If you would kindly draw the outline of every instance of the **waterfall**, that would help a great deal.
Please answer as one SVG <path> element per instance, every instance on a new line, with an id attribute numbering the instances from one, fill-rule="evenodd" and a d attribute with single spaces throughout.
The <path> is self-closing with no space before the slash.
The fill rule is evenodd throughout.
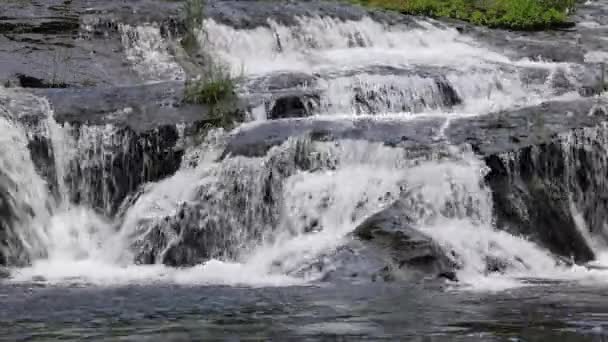
<path id="1" fill-rule="evenodd" d="M 206 51 L 212 51 L 219 59 L 227 62 L 232 68 L 233 74 L 263 79 L 280 73 L 291 75 L 294 80 L 302 77 L 301 73 L 310 76 L 304 84 L 295 84 L 291 89 L 302 92 L 302 98 L 311 91 L 319 91 L 320 95 L 306 115 L 413 113 L 428 112 L 477 114 L 537 104 L 550 98 L 577 97 L 575 90 L 587 72 L 573 64 L 524 60 L 514 61 L 451 29 L 419 21 L 417 27 L 383 25 L 368 18 L 357 21 L 342 21 L 335 18 L 298 18 L 295 26 L 284 26 L 269 19 L 268 26 L 245 30 L 237 30 L 211 20 L 205 21 L 199 41 Z M 255 82 L 266 86 L 254 86 L 245 90 L 249 93 L 266 96 L 269 108 L 273 107 L 273 92 L 265 82 Z"/>
<path id="2" fill-rule="evenodd" d="M 147 81 L 178 80 L 183 80 L 185 76 L 184 70 L 179 65 L 170 53 L 170 48 L 167 43 L 162 37 L 160 28 L 157 25 L 133 26 L 125 24 L 121 24 L 119 28 L 127 59 L 133 65 L 135 70 Z"/>
<path id="3" fill-rule="evenodd" d="M 21 264 L 26 263 L 33 258 L 43 257 L 47 254 L 44 227 L 51 215 L 48 207 L 50 200 L 46 183 L 37 173 L 29 153 L 25 130 L 3 113 L 0 119 L 1 143 L 3 147 L 0 153 L 0 164 L 2 187 L 2 219 L 1 223 L 2 229 L 0 255 L 5 263 Z"/>
<path id="4" fill-rule="evenodd" d="M 269 148 L 253 157 L 227 153 L 230 139 L 253 132 L 258 122 L 246 123 L 229 132 L 201 129 L 194 123 L 168 123 L 142 132 L 120 122 L 95 125 L 83 121 L 63 122 L 55 116 L 51 101 L 23 92 L 0 88 L 0 262 L 11 267 L 13 281 L 78 282 L 100 284 L 146 283 L 215 284 L 262 286 L 298 285 L 324 281 L 348 262 L 365 264 L 367 248 L 354 232 L 368 217 L 402 202 L 412 229 L 429 238 L 453 263 L 457 288 L 499 289 L 522 285 L 530 278 L 582 280 L 602 274 L 570 263 L 565 253 L 581 263 L 602 252 L 607 238 L 601 199 L 596 194 L 606 192 L 605 126 L 572 131 L 549 142 L 494 155 L 478 155 L 468 146 L 450 146 L 448 130 L 452 119 L 533 106 L 546 101 L 580 99 L 579 89 L 588 71 L 584 65 L 511 59 L 455 29 L 425 21 L 390 25 L 367 18 L 352 21 L 325 17 L 298 17 L 292 27 L 268 19 L 264 26 L 239 30 L 211 19 L 205 20 L 199 34 L 200 46 L 240 76 L 239 93 L 251 110 L 253 121 L 281 119 L 288 131 L 290 122 L 344 122 L 358 131 L 357 120 L 414 125 L 417 117 L 431 117 L 441 123 L 416 134 L 433 136 L 413 142 L 398 134 L 388 143 L 347 134 L 336 141 L 313 134 L 288 132 L 284 141 L 272 134 L 260 143 Z M 184 69 L 178 64 L 172 38 L 162 36 L 159 24 L 118 25 L 126 59 L 146 83 L 185 79 Z M 563 228 L 565 238 L 580 237 L 581 246 L 557 246 L 564 241 L 535 225 L 543 215 L 533 212 L 544 198 L 565 221 L 576 223 L 577 234 Z"/>

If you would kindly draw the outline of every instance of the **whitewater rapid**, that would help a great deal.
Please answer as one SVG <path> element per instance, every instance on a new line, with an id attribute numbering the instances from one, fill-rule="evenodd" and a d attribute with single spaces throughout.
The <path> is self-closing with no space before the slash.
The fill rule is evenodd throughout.
<path id="1" fill-rule="evenodd" d="M 579 266 L 561 266 L 549 252 L 530 241 L 494 228 L 491 193 L 484 181 L 486 165 L 470 151 L 447 147 L 448 157 L 414 159 L 401 149 L 360 141 L 319 142 L 290 140 L 257 158 L 233 157 L 218 162 L 229 132 L 211 132 L 207 141 L 190 147 L 180 169 L 172 177 L 142 186 L 140 195 L 113 220 L 83 204 L 71 203 L 67 183 L 70 161 L 76 158 L 90 164 L 104 165 L 104 154 L 85 154 L 78 151 L 104 151 L 103 146 L 116 145 L 113 125 L 83 127 L 75 141 L 69 125 L 58 125 L 45 99 L 37 99 L 38 109 L 46 113 L 45 133 L 52 141 L 58 191 L 53 196 L 35 169 L 27 149 L 28 130 L 7 118 L 16 115 L 14 109 L 0 118 L 1 145 L 0 154 L 0 175 L 9 180 L 17 206 L 28 206 L 33 214 L 20 220 L 19 230 L 31 260 L 31 266 L 12 269 L 12 282 L 40 281 L 53 284 L 78 283 L 104 285 L 142 283 L 215 284 L 257 286 L 307 285 L 323 278 L 325 270 L 299 275 L 297 271 L 348 242 L 355 227 L 369 216 L 392 204 L 404 191 L 411 193 L 411 206 L 419 209 L 418 228 L 458 255 L 458 288 L 497 290 L 523 285 L 528 278 L 587 281 L 608 281 L 608 273 Z M 262 94 L 270 103 L 272 90 L 255 87 L 256 80 L 282 73 L 304 73 L 313 77 L 313 84 L 299 85 L 297 90 L 318 90 L 321 94 L 312 116 L 354 120 L 362 115 L 380 120 L 409 120 L 413 114 L 455 117 L 529 106 L 548 100 L 577 98 L 580 68 L 574 64 L 510 59 L 451 28 L 420 20 L 416 27 L 390 26 L 366 18 L 359 21 L 344 21 L 326 18 L 299 18 L 294 28 L 269 21 L 267 27 L 238 30 L 211 20 L 205 21 L 199 37 L 203 46 L 229 65 L 233 73 L 245 77 L 241 95 Z M 221 222 L 231 222 L 231 240 L 239 246 L 232 257 L 219 255 L 200 265 L 187 268 L 134 264 L 134 253 L 155 225 L 180 211 L 180 206 L 200 201 L 201 193 L 208 197 L 208 216 Z M 121 31 L 127 59 L 144 79 L 151 81 L 185 79 L 185 72 L 173 57 L 157 25 L 134 27 L 122 24 Z M 279 180 L 281 201 L 273 218 L 279 224 L 267 230 L 262 186 L 258 181 L 276 163 L 290 161 L 304 143 L 308 157 L 314 156 L 320 164 L 308 171 L 292 169 Z M 488 274 L 485 270 L 488 256 L 511 262 L 503 274 Z M 225 208 L 236 194 L 227 190 L 229 184 L 239 184 L 247 208 Z M 445 84 L 449 85 L 461 101 L 445 104 Z M 260 240 L 251 240 L 251 225 L 264 232 Z M 563 89 L 555 86 L 556 78 L 562 78 L 573 87 Z M 366 99 L 367 111 L 352 102 L 358 96 Z M 93 187 L 82 178 L 77 186 L 85 192 Z M 266 120 L 266 112 L 251 113 L 254 120 Z M 531 80 L 525 77 L 534 71 L 546 76 Z M 446 216 L 443 212 L 447 205 L 456 212 Z M 318 230 L 310 233 L 312 217 Z M 250 221 L 241 221 L 244 215 L 251 216 Z M 167 230 L 170 239 L 178 239 Z"/>

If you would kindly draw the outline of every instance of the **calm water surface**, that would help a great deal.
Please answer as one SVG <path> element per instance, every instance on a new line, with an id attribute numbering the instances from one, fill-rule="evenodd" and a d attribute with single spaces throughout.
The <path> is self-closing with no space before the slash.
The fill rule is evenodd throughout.
<path id="1" fill-rule="evenodd" d="M 446 291 L 420 286 L 388 285 L 338 285 L 274 288 L 192 287 L 151 285 L 114 287 L 58 287 L 27 285 L 0 285 L 0 341 L 85 340 L 102 341 L 277 340 L 400 340 L 423 341 L 608 341 L 608 289 L 560 283 L 537 285 L 499 293 L 474 293 L 459 291 Z"/>

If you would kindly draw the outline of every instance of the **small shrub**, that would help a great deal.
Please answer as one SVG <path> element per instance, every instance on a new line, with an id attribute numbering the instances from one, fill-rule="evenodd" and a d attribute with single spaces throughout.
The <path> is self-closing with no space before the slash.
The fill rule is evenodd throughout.
<path id="1" fill-rule="evenodd" d="M 520 30 L 531 30 L 549 28 L 561 25 L 567 22 L 568 16 L 574 9 L 577 0 L 352 0 L 355 2 L 364 5 L 399 11 L 406 14 L 421 15 L 438 18 L 444 17 L 457 19 L 470 22 L 474 24 Z"/>

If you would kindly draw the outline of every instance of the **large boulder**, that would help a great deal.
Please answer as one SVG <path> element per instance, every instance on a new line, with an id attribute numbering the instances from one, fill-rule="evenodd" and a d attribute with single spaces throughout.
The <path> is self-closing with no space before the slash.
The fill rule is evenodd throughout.
<path id="1" fill-rule="evenodd" d="M 585 179 L 586 174 L 578 167 L 593 167 L 590 165 L 578 166 L 568 160 L 568 151 L 564 151 L 564 146 L 558 142 L 554 142 L 526 148 L 515 153 L 499 156 L 490 156 L 485 159 L 491 171 L 485 179 L 491 187 L 497 226 L 514 234 L 526 236 L 543 246 L 555 254 L 571 259 L 578 263 L 583 263 L 594 259 L 595 255 L 585 235 L 595 231 L 601 236 L 601 228 L 606 221 L 605 202 L 605 194 L 608 190 L 602 181 L 598 182 L 593 179 Z M 579 209 L 586 224 L 577 221 L 577 213 Z M 579 173 L 572 178 L 567 175 L 571 172 Z"/>
<path id="2" fill-rule="evenodd" d="M 354 235 L 361 240 L 384 250 L 397 269 L 405 270 L 432 276 L 443 277 L 452 280 L 456 279 L 455 273 L 456 265 L 448 255 L 432 238 L 413 227 L 413 221 L 408 215 L 404 203 L 397 201 L 389 207 L 369 217 L 354 230 Z"/>

